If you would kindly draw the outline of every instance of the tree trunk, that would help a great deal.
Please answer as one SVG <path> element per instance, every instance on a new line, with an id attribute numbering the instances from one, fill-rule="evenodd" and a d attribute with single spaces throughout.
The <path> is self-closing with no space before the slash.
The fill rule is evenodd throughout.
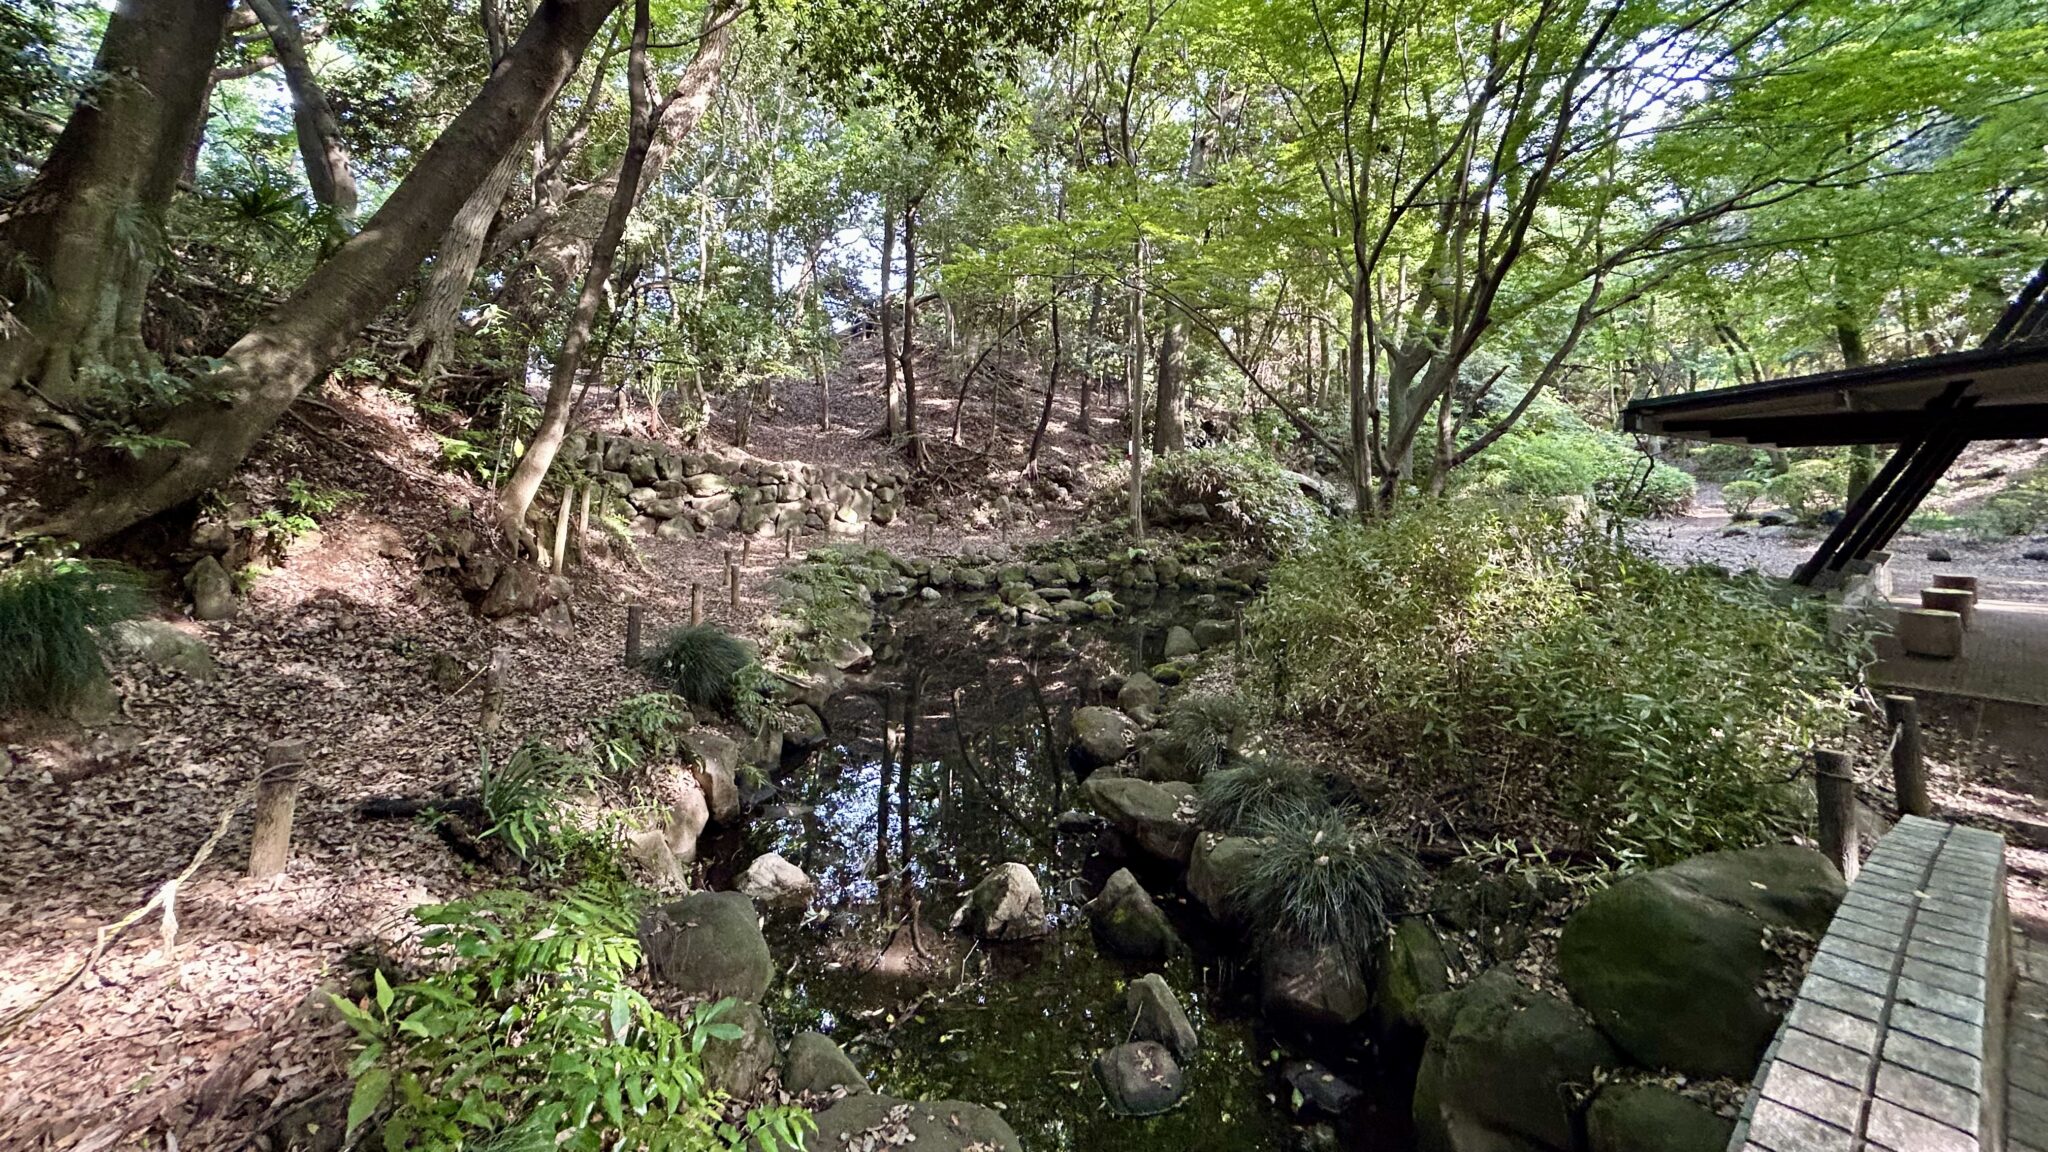
<path id="1" fill-rule="evenodd" d="M 1100 282 L 1091 286 L 1089 315 L 1084 331 L 1083 361 L 1078 416 L 1079 431 L 1084 439 L 1091 439 L 1090 413 L 1095 379 L 1095 364 L 1094 353 L 1104 296 Z"/>
<path id="2" fill-rule="evenodd" d="M 1061 336 L 1059 302 L 1056 293 L 1051 302 L 1050 321 L 1052 348 L 1049 378 L 1041 411 L 1027 455 L 1025 470 L 1027 475 L 1035 474 L 1036 463 L 1048 425 L 1058 388 L 1063 354 Z"/>
<path id="3" fill-rule="evenodd" d="M 410 318 L 410 340 L 421 389 L 430 391 L 449 353 L 462 309 L 483 254 L 486 238 L 525 159 L 521 148 L 509 150 L 464 203 L 440 243 Z"/>
<path id="4" fill-rule="evenodd" d="M 292 98 L 297 142 L 315 201 L 329 210 L 331 234 L 339 238 L 353 224 L 359 196 L 350 168 L 350 154 L 342 138 L 338 118 L 314 74 L 305 51 L 302 33 L 287 0 L 246 0 L 250 8 L 263 24 L 271 41 Z"/>
<path id="5" fill-rule="evenodd" d="M 319 379 L 369 321 L 390 302 L 490 170 L 529 133 L 619 0 L 542 0 L 512 50 L 469 105 L 446 128 L 363 228 L 315 270 L 284 304 L 229 349 L 207 400 L 182 406 L 156 432 L 190 447 L 152 450 L 131 466 L 103 469 L 100 484 L 39 531 L 93 542 L 195 497 L 226 479 L 305 388 Z"/>
<path id="6" fill-rule="evenodd" d="M 1349 441 L 1349 469 L 1357 515 L 1362 519 L 1369 519 L 1374 509 L 1372 474 L 1374 439 L 1368 424 L 1368 400 L 1366 382 L 1366 358 L 1371 355 L 1366 332 L 1367 286 L 1355 282 L 1351 288 L 1348 348 L 1346 358 L 1347 383 L 1350 402 Z"/>
<path id="7" fill-rule="evenodd" d="M 1853 503 L 1873 479 L 1878 466 L 1877 453 L 1874 445 L 1860 444 L 1851 447 L 1846 488 L 1846 500 Z M 1864 366 L 1869 362 L 1862 329 L 1843 307 L 1834 327 L 1845 367 L 1852 368 Z"/>
<path id="8" fill-rule="evenodd" d="M 1184 450 L 1186 446 L 1181 394 L 1186 364 L 1184 323 L 1178 320 L 1167 325 L 1162 336 L 1156 375 L 1156 402 L 1154 415 L 1153 450 L 1159 454 Z"/>
<path id="9" fill-rule="evenodd" d="M 94 67 L 95 84 L 78 102 L 41 169 L 0 225 L 0 299 L 12 303 L 16 327 L 0 345 L 0 390 L 31 383 L 51 402 L 67 406 L 95 392 L 101 372 L 129 374 L 154 363 L 140 335 L 146 290 L 161 252 L 164 219 L 190 146 L 203 127 L 212 66 L 226 27 L 229 0 L 124 0 L 111 12 Z"/>
<path id="10" fill-rule="evenodd" d="M 912 198 L 906 206 L 903 222 L 904 277 L 904 299 L 900 344 L 902 387 L 904 416 L 903 429 L 909 445 L 909 458 L 912 469 L 923 469 L 925 457 L 918 424 L 918 403 L 914 360 L 916 349 L 915 336 L 917 260 L 915 228 L 918 209 L 921 200 L 921 196 Z"/>
<path id="11" fill-rule="evenodd" d="M 1126 387 L 1129 464 L 1129 513 L 1134 540 L 1143 541 L 1145 533 L 1143 497 L 1144 449 L 1143 423 L 1144 403 L 1144 359 L 1146 347 L 1143 322 L 1145 244 L 1141 238 L 1136 248 L 1126 336 L 1128 345 Z"/>
<path id="12" fill-rule="evenodd" d="M 890 298 L 890 282 L 894 257 L 896 224 L 893 210 L 885 196 L 882 207 L 881 262 L 879 288 L 879 318 L 884 377 L 885 409 L 884 436 L 892 443 L 902 435 L 902 406 L 897 377 L 898 364 L 894 331 L 894 316 Z"/>
<path id="13" fill-rule="evenodd" d="M 650 152 L 653 115 L 652 94 L 647 75 L 647 50 L 650 23 L 649 0 L 637 0 L 627 74 L 630 99 L 629 143 L 622 157 L 617 180 L 555 362 L 539 425 L 498 496 L 499 528 L 515 548 L 524 537 L 525 517 L 553 462 L 567 428 L 574 386 L 592 337 L 596 315 L 603 300 L 626 224 L 642 187 L 641 176 Z M 707 20 L 716 20 L 719 11 L 715 7 L 707 13 Z"/>

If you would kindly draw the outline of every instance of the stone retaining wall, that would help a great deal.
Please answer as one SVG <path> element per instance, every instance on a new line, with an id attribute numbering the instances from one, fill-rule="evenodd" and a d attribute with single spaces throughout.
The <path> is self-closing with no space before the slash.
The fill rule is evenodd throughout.
<path id="1" fill-rule="evenodd" d="M 1730 1152 L 1810 1152 L 1888 1148 L 1899 1152 L 1974 1152 L 2004 1148 L 2004 1026 L 2011 981 L 2010 932 L 2004 894 L 2003 840 L 1997 834 L 1906 816 L 1882 841 L 1866 862 L 1830 926 L 1779 1035 L 1762 1063 Z"/>
<path id="2" fill-rule="evenodd" d="M 564 445 L 564 458 L 576 462 L 610 492 L 630 505 L 635 531 L 685 539 L 722 529 L 765 539 L 803 531 L 858 535 L 868 522 L 886 526 L 902 513 L 904 476 L 888 469 L 847 469 L 708 452 L 680 452 L 654 442 L 578 433 Z"/>

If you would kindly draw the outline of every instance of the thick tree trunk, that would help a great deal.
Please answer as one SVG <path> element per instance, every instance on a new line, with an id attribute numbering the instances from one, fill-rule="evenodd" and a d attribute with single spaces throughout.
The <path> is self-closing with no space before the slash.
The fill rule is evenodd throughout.
<path id="1" fill-rule="evenodd" d="M 1144 361 L 1146 344 L 1143 323 L 1145 245 L 1142 240 L 1137 245 L 1126 335 L 1128 344 L 1126 390 L 1129 462 L 1129 513 L 1134 540 L 1143 541 L 1145 534 L 1143 495 L 1144 451 L 1143 421 L 1144 407 Z"/>
<path id="2" fill-rule="evenodd" d="M 921 197 L 912 197 L 905 209 L 903 222 L 904 278 L 904 299 L 900 345 L 902 386 L 904 415 L 903 428 L 908 444 L 910 463 L 914 469 L 923 469 L 925 456 L 918 423 L 918 402 L 914 361 L 916 349 L 915 334 L 917 264 L 916 233 L 916 219 Z"/>
<path id="3" fill-rule="evenodd" d="M 1025 469 L 1027 474 L 1035 474 L 1037 458 L 1041 449 L 1058 389 L 1063 355 L 1058 298 L 1055 294 L 1050 306 L 1050 324 L 1052 347 L 1048 384 L 1038 421 L 1029 447 Z"/>
<path id="4" fill-rule="evenodd" d="M 440 243 L 410 317 L 410 339 L 421 388 L 430 390 L 449 354 L 463 307 L 483 253 L 486 238 L 525 159 L 521 148 L 509 150 L 462 206 Z"/>
<path id="5" fill-rule="evenodd" d="M 892 443 L 902 435 L 902 406 L 897 377 L 898 365 L 894 327 L 895 320 L 890 299 L 890 284 L 895 245 L 896 223 L 893 209 L 884 197 L 882 209 L 881 263 L 879 279 L 879 319 L 883 361 L 885 405 L 884 437 Z"/>
<path id="6" fill-rule="evenodd" d="M 95 63 L 96 84 L 80 99 L 41 170 L 0 224 L 0 301 L 13 310 L 14 328 L 0 347 L 0 390 L 31 383 L 54 404 L 69 405 L 95 392 L 101 371 L 126 374 L 153 363 L 140 335 L 145 293 L 161 252 L 163 221 L 192 141 L 203 126 L 212 65 L 227 23 L 229 0 L 124 0 L 112 11 Z"/>
<path id="7" fill-rule="evenodd" d="M 1371 518 L 1375 504 L 1372 471 L 1374 455 L 1374 436 L 1369 424 L 1369 400 L 1366 379 L 1366 362 L 1371 353 L 1367 338 L 1366 312 L 1367 308 L 1366 286 L 1354 282 L 1351 288 L 1351 301 L 1346 369 L 1350 404 L 1349 439 L 1349 468 L 1356 513 L 1361 519 Z"/>
<path id="8" fill-rule="evenodd" d="M 1153 450 L 1159 454 L 1184 450 L 1186 446 L 1185 433 L 1182 416 L 1182 391 L 1186 367 L 1184 323 L 1177 320 L 1167 325 L 1162 336 L 1156 375 L 1156 402 L 1154 415 Z"/>
<path id="9" fill-rule="evenodd" d="M 350 154 L 342 138 L 338 118 L 314 74 L 305 51 L 302 32 L 287 0 L 246 0 L 250 8 L 263 24 L 271 41 L 293 101 L 294 119 L 298 145 L 315 201 L 328 210 L 334 235 L 343 235 L 354 220 L 359 196 L 350 168 Z"/>
<path id="10" fill-rule="evenodd" d="M 230 348 L 213 383 L 216 396 L 181 408 L 156 432 L 189 446 L 152 451 L 130 467 L 106 469 L 99 486 L 40 531 L 92 542 L 193 498 L 226 479 L 305 388 L 319 379 L 369 321 L 386 306 L 439 238 L 463 203 L 494 166 L 529 133 L 619 0 L 542 0 L 516 43 L 479 93 L 428 149 L 365 226 L 313 272 L 282 306 Z"/>

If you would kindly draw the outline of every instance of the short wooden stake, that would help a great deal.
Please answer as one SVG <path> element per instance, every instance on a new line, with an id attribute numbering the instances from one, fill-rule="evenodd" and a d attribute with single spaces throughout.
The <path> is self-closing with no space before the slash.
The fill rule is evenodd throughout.
<path id="1" fill-rule="evenodd" d="M 700 583 L 693 582 L 690 587 L 690 622 L 693 627 L 701 625 L 704 619 L 703 594 Z"/>
<path id="2" fill-rule="evenodd" d="M 785 559 L 793 559 L 794 543 L 795 536 L 794 532 L 784 533 L 785 551 Z"/>
<path id="3" fill-rule="evenodd" d="M 481 729 L 486 734 L 495 734 L 502 728 L 507 684 L 512 657 L 506 651 L 492 654 L 485 676 L 485 685 L 479 719 Z"/>
<path id="4" fill-rule="evenodd" d="M 1897 694 L 1884 697 L 1884 705 L 1893 736 L 1891 755 L 1897 807 L 1901 815 L 1932 817 L 1934 810 L 1928 788 L 1923 755 L 1923 746 L 1917 699 L 1911 695 Z"/>
<path id="5" fill-rule="evenodd" d="M 740 579 L 738 566 L 728 567 L 729 599 L 730 607 L 736 610 L 740 607 Z"/>
<path id="6" fill-rule="evenodd" d="M 591 498 L 593 485 L 587 483 L 581 487 L 579 501 L 576 536 L 576 557 L 579 564 L 588 563 L 588 532 Z"/>
<path id="7" fill-rule="evenodd" d="M 630 666 L 640 663 L 644 615 L 644 605 L 634 604 L 627 607 L 625 643 L 625 662 Z"/>
<path id="8" fill-rule="evenodd" d="M 265 750 L 263 767 L 257 783 L 254 826 L 247 873 L 251 879 L 267 879 L 284 871 L 290 858 L 290 846 L 296 799 L 302 783 L 300 771 L 307 759 L 306 741 L 281 741 L 270 744 Z"/>
<path id="9" fill-rule="evenodd" d="M 1853 882 L 1860 869 L 1860 848 L 1857 835 L 1855 784 L 1848 753 L 1831 750 L 1815 750 L 1815 757 L 1819 844 L 1822 854 L 1837 867 L 1846 882 Z"/>
<path id="10" fill-rule="evenodd" d="M 553 569 L 558 574 L 566 573 L 568 566 L 567 553 L 571 516 L 572 490 L 564 488 L 558 506 L 554 536 Z"/>

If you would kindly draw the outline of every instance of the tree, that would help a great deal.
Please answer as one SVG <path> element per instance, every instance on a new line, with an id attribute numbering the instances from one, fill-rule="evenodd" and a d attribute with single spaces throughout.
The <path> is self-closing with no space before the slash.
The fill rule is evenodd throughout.
<path id="1" fill-rule="evenodd" d="M 340 236 L 353 222 L 357 208 L 358 195 L 339 121 L 307 58 L 303 34 L 287 0 L 245 0 L 268 32 L 292 98 L 297 139 L 314 200 L 329 212 L 332 229 Z"/>

